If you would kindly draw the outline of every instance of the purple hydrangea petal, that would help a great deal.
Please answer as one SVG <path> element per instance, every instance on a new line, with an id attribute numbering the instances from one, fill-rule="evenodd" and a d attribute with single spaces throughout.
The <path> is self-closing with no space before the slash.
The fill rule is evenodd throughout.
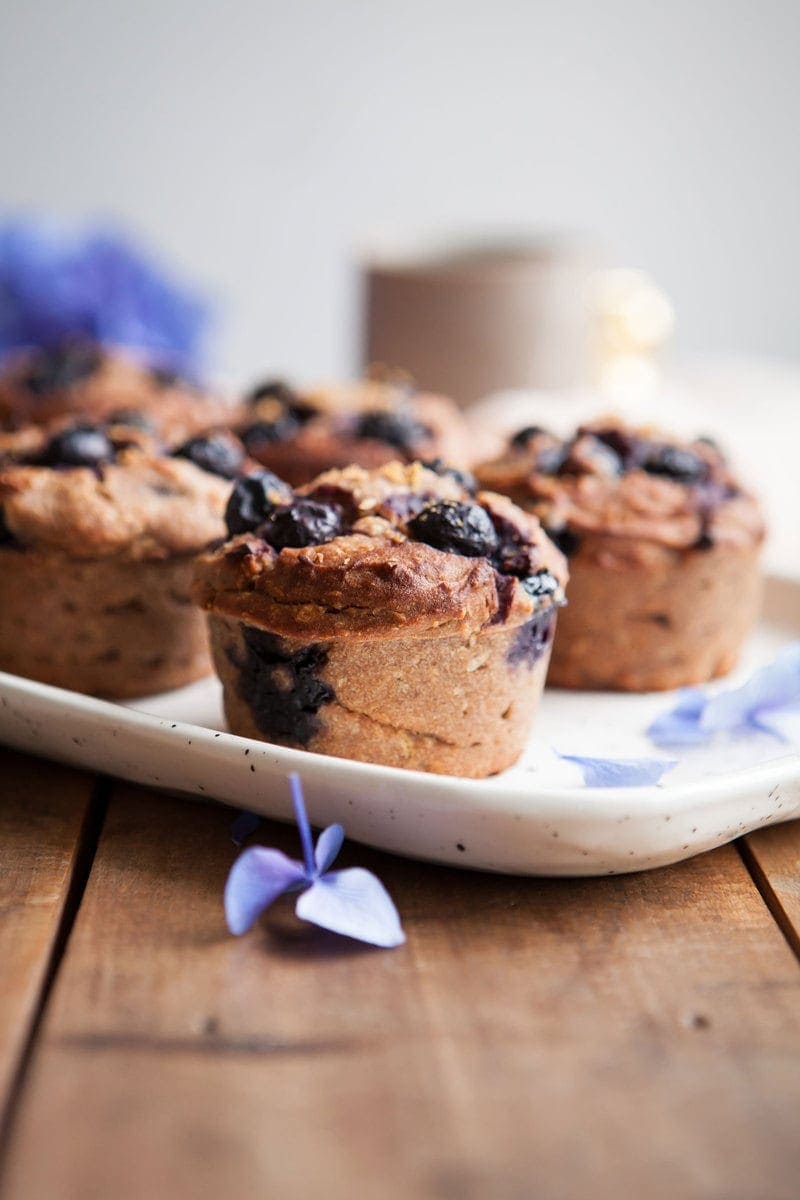
<path id="1" fill-rule="evenodd" d="M 665 773 L 677 765 L 677 760 L 670 760 L 650 758 L 626 759 L 612 759 L 564 754 L 559 754 L 560 758 L 575 764 L 581 769 L 585 785 L 593 787 L 631 787 L 657 784 Z"/>
<path id="2" fill-rule="evenodd" d="M 780 742 L 788 743 L 791 739 L 786 736 L 787 735 L 774 726 L 765 719 L 760 717 L 751 717 L 748 723 L 750 729 L 754 731 L 763 733 L 775 739 Z"/>
<path id="3" fill-rule="evenodd" d="M 278 896 L 307 882 L 303 865 L 290 859 L 278 850 L 261 847 L 250 847 L 239 856 L 231 868 L 225 887 L 224 904 L 227 923 L 231 933 L 238 935 L 246 932 L 263 912 Z"/>
<path id="4" fill-rule="evenodd" d="M 718 693 L 709 699 L 700 721 L 701 728 L 708 733 L 712 733 L 744 727 L 765 728 L 759 721 L 760 714 L 795 705 L 800 701 L 800 643 L 790 646 L 781 652 L 772 663 L 756 671 L 742 686 Z"/>
<path id="5" fill-rule="evenodd" d="M 296 771 L 289 774 L 289 782 L 295 816 L 300 836 L 305 866 L 306 875 L 309 881 L 316 877 L 317 873 L 312 834 L 306 811 L 300 776 Z"/>
<path id="6" fill-rule="evenodd" d="M 344 828 L 339 824 L 333 824 L 322 831 L 317 840 L 314 853 L 317 873 L 321 875 L 328 871 L 338 854 L 344 840 Z"/>
<path id="7" fill-rule="evenodd" d="M 234 845 L 240 846 L 253 834 L 260 824 L 261 819 L 258 815 L 251 812 L 241 811 L 231 824 L 230 835 Z"/>
<path id="8" fill-rule="evenodd" d="M 369 872 L 361 868 L 350 868 L 321 876 L 299 897 L 296 906 L 297 916 L 331 931 L 381 947 L 394 947 L 403 944 L 405 938 L 396 907 L 380 881 Z"/>
<path id="9" fill-rule="evenodd" d="M 671 710 L 662 714 L 653 721 L 646 731 L 650 739 L 657 745 L 667 747 L 699 744 L 708 740 L 708 733 L 699 726 L 708 698 L 700 688 L 690 688 L 680 694 L 678 704 Z"/>
<path id="10" fill-rule="evenodd" d="M 19 218 L 0 222 L 0 354 L 26 347 L 47 346 L 78 336 L 135 350 L 153 365 L 167 366 L 193 377 L 201 365 L 208 326 L 208 312 L 199 298 L 167 276 L 163 266 L 118 230 L 102 227 L 83 231 L 40 218 Z"/>

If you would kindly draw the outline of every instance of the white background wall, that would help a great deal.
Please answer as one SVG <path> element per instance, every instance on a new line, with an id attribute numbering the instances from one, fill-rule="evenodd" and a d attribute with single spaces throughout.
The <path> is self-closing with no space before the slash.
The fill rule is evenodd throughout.
<path id="1" fill-rule="evenodd" d="M 620 264 L 646 266 L 673 296 L 678 312 L 678 348 L 690 351 L 750 351 L 792 356 L 798 352 L 800 249 L 800 5 L 794 0 L 494 0 L 483 4 L 465 0 L 230 0 L 227 4 L 185 0 L 6 0 L 0 9 L 0 203 L 46 207 L 70 215 L 119 213 L 216 293 L 227 314 L 221 366 L 243 376 L 270 366 L 309 377 L 347 369 L 356 360 L 356 294 L 352 250 L 365 230 L 382 225 L 482 227 L 541 225 L 598 231 Z"/>

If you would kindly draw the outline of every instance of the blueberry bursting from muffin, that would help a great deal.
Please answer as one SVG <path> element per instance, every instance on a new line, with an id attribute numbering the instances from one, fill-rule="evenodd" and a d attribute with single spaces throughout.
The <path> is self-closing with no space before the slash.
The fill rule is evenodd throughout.
<path id="1" fill-rule="evenodd" d="M 44 396 L 63 391 L 84 383 L 98 373 L 103 365 L 107 353 L 100 345 L 89 338 L 75 336 L 38 348 L 32 352 L 15 380 L 19 386 L 34 396 Z M 157 388 L 190 387 L 189 382 L 178 372 L 161 364 L 142 369 Z"/>
<path id="2" fill-rule="evenodd" d="M 681 485 L 687 489 L 700 517 L 701 524 L 696 549 L 708 549 L 714 544 L 710 521 L 719 505 L 739 495 L 741 491 L 728 473 L 725 459 L 713 439 L 704 437 L 684 446 L 620 426 L 595 425 L 580 427 L 572 438 L 560 439 L 539 425 L 521 428 L 510 440 L 506 464 L 513 473 L 513 463 L 524 459 L 530 493 L 536 496 L 536 478 L 568 481 L 590 476 L 608 480 L 621 479 L 635 472 Z M 574 554 L 580 543 L 580 535 L 566 525 L 548 525 L 548 534 L 566 555 Z M 485 470 L 490 478 L 495 464 L 488 464 Z"/>
<path id="3" fill-rule="evenodd" d="M 554 614 L 566 601 L 561 583 L 551 571 L 540 564 L 540 550 L 513 521 L 476 500 L 470 492 L 477 486 L 469 473 L 453 469 L 437 462 L 422 465 L 466 490 L 465 500 L 437 499 L 423 494 L 403 493 L 387 496 L 374 514 L 388 519 L 404 530 L 409 540 L 420 542 L 445 553 L 488 560 L 494 571 L 499 606 L 490 623 L 503 624 L 509 613 L 517 580 L 536 604 L 537 614 L 521 629 L 509 658 L 512 665 L 525 660 L 530 666 L 540 658 L 552 640 Z M 299 495 L 268 470 L 245 476 L 236 483 L 227 506 L 226 521 L 230 535 L 253 532 L 275 551 L 321 545 L 349 533 L 356 513 L 351 495 L 344 489 L 322 483 L 306 495 Z M 247 549 L 238 545 L 231 553 L 235 556 Z"/>
<path id="4" fill-rule="evenodd" d="M 207 434 L 191 438 L 175 449 L 164 448 L 152 434 L 152 426 L 145 415 L 135 410 L 120 410 L 102 424 L 81 422 L 65 426 L 44 439 L 34 448 L 26 447 L 24 443 L 14 446 L 15 435 L 9 435 L 9 444 L 0 449 L 0 467 L 37 467 L 60 471 L 69 471 L 81 468 L 90 469 L 102 480 L 104 468 L 118 463 L 123 452 L 134 450 L 160 457 L 185 459 L 208 474 L 232 481 L 243 473 L 253 463 L 248 461 L 244 447 L 237 437 L 226 430 L 212 431 Z M 18 545 L 7 525 L 0 504 L 0 544 L 8 547 Z"/>
<path id="5" fill-rule="evenodd" d="M 550 571 L 538 564 L 539 548 L 527 540 L 524 531 L 487 505 L 481 504 L 467 492 L 468 498 L 460 500 L 440 499 L 412 493 L 386 497 L 374 513 L 404 528 L 408 538 L 447 553 L 488 560 L 497 574 L 501 605 L 496 620 L 505 619 L 503 596 L 518 579 L 526 593 L 536 600 L 557 605 L 565 603 L 560 583 Z M 236 482 L 226 509 L 226 522 L 231 536 L 253 531 L 276 551 L 320 545 L 350 532 L 353 517 L 352 498 L 344 488 L 332 488 L 323 483 L 305 495 L 300 495 L 266 469 L 246 476 Z M 436 462 L 422 465 L 442 476 L 447 476 L 464 489 L 475 486 L 469 473 L 455 470 Z"/>
<path id="6" fill-rule="evenodd" d="M 328 469 L 357 465 L 371 470 L 397 460 L 407 464 L 437 457 L 460 464 L 471 461 L 468 431 L 456 406 L 447 398 L 419 392 L 393 381 L 367 379 L 349 384 L 299 392 L 281 380 L 268 380 L 245 396 L 234 424 L 250 455 L 265 467 L 297 487 L 306 484 Z"/>
<path id="7" fill-rule="evenodd" d="M 366 440 L 379 442 L 391 448 L 408 462 L 416 458 L 416 451 L 434 435 L 432 429 L 416 417 L 408 402 L 410 398 L 405 390 L 399 394 L 399 401 L 394 407 L 370 409 L 360 412 L 341 415 L 326 414 L 281 380 L 270 380 L 259 385 L 250 392 L 245 402 L 252 408 L 266 410 L 270 415 L 261 417 L 242 428 L 241 437 L 248 451 L 256 455 L 271 444 L 290 441 L 313 419 L 328 416 L 333 433 L 358 441 Z"/>
<path id="8" fill-rule="evenodd" d="M 136 447 L 187 460 L 208 473 L 232 480 L 240 475 L 246 464 L 245 450 L 238 438 L 222 430 L 191 438 L 173 450 L 165 449 L 148 436 L 152 427 L 144 416 L 136 412 L 122 411 L 111 416 L 104 424 L 77 423 L 66 427 L 53 434 L 39 449 L 29 452 L 0 454 L 0 458 L 12 463 L 56 469 L 90 468 L 99 469 L 117 461 L 120 452 Z"/>

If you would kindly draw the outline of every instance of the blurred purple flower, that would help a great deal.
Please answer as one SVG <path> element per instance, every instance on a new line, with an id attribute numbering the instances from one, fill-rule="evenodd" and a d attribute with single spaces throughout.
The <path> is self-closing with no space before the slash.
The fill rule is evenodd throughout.
<path id="1" fill-rule="evenodd" d="M 700 727 L 700 720 L 707 703 L 707 697 L 700 688 L 689 688 L 681 692 L 676 707 L 662 714 L 653 721 L 647 730 L 647 734 L 655 744 L 662 747 L 695 745 L 706 741 L 708 736 Z"/>
<path id="2" fill-rule="evenodd" d="M 265 909 L 283 893 L 300 891 L 295 908 L 298 917 L 334 932 L 382 947 L 395 947 L 406 941 L 396 908 L 381 882 L 368 871 L 357 867 L 333 872 L 329 870 L 341 847 L 344 837 L 343 827 L 336 823 L 323 830 L 314 846 L 304 803 L 300 778 L 293 772 L 289 778 L 303 852 L 303 862 L 292 860 L 278 850 L 262 847 L 250 847 L 239 856 L 231 869 L 225 886 L 224 903 L 229 931 L 237 935 L 247 932 Z"/>
<path id="3" fill-rule="evenodd" d="M 0 222 L 0 355 L 18 349 L 54 345 L 77 336 L 135 351 L 151 365 L 167 367 L 191 376 L 202 366 L 204 343 L 209 325 L 207 307 L 197 296 L 170 279 L 159 264 L 140 250 L 130 238 L 110 228 L 98 227 L 80 232 L 47 219 L 19 218 Z"/>
<path id="4" fill-rule="evenodd" d="M 772 663 L 759 669 L 740 687 L 709 694 L 699 689 L 690 689 L 682 694 L 676 707 L 656 719 L 647 730 L 648 736 L 659 746 L 684 745 L 706 743 L 717 733 L 765 732 L 780 739 L 784 736 L 768 722 L 769 714 L 796 708 L 800 703 L 800 643 L 794 643 L 783 650 Z"/>
<path id="5" fill-rule="evenodd" d="M 677 765 L 677 760 L 668 760 L 651 758 L 621 759 L 602 758 L 565 754 L 559 754 L 560 759 L 576 764 L 582 771 L 584 782 L 587 786 L 604 788 L 611 787 L 628 787 L 652 785 L 660 782 L 662 775 Z"/>

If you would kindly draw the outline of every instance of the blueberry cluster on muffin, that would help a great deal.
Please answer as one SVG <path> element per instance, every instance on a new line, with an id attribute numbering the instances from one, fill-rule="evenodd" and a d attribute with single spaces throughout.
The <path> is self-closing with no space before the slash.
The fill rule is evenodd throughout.
<path id="1" fill-rule="evenodd" d="M 149 366 L 128 355 L 77 336 L 51 345 L 18 351 L 5 360 L 0 371 L 0 429 L 11 430 L 30 424 L 46 425 L 65 416 L 99 422 L 134 421 L 147 426 L 170 445 L 230 420 L 231 406 L 219 398 L 207 394 L 169 369 Z"/>
<path id="2" fill-rule="evenodd" d="M 125 423 L 62 422 L 48 428 L 32 427 L 0 435 L 0 668 L 50 684 L 109 697 L 132 697 L 180 686 L 210 672 L 210 664 L 203 620 L 190 599 L 193 561 L 198 552 L 225 533 L 224 514 L 235 476 L 253 466 L 235 436 L 223 431 L 189 439 L 171 452 L 130 416 Z"/>
<path id="3" fill-rule="evenodd" d="M 229 541 L 199 559 L 196 596 L 208 614 L 215 665 L 223 684 L 228 725 L 236 733 L 324 753 L 401 767 L 478 777 L 503 769 L 519 757 L 543 687 L 557 611 L 564 599 L 565 561 L 535 520 L 501 496 L 475 490 L 474 480 L 463 471 L 396 462 L 371 470 L 353 466 L 329 471 L 294 491 L 265 471 L 237 481 L 227 508 Z"/>
<path id="4" fill-rule="evenodd" d="M 502 492 L 537 516 L 570 560 L 570 604 L 559 626 L 548 682 L 564 687 L 655 690 L 702 682 L 731 670 L 744 639 L 758 617 L 761 589 L 759 557 L 764 535 L 763 517 L 756 499 L 742 487 L 716 443 L 706 437 L 684 442 L 654 429 L 635 429 L 620 421 L 603 420 L 580 427 L 572 437 L 562 439 L 535 425 L 516 432 L 502 455 L 475 470 L 482 485 Z"/>
<path id="5" fill-rule="evenodd" d="M 438 458 L 463 465 L 469 461 L 469 442 L 464 421 L 454 403 L 442 397 L 420 393 L 404 381 L 367 379 L 357 384 L 298 392 L 282 381 L 267 381 L 254 388 L 246 399 L 236 426 L 251 456 L 296 487 L 309 481 L 326 469 L 351 465 L 374 468 L 395 460 L 410 462 Z"/>

